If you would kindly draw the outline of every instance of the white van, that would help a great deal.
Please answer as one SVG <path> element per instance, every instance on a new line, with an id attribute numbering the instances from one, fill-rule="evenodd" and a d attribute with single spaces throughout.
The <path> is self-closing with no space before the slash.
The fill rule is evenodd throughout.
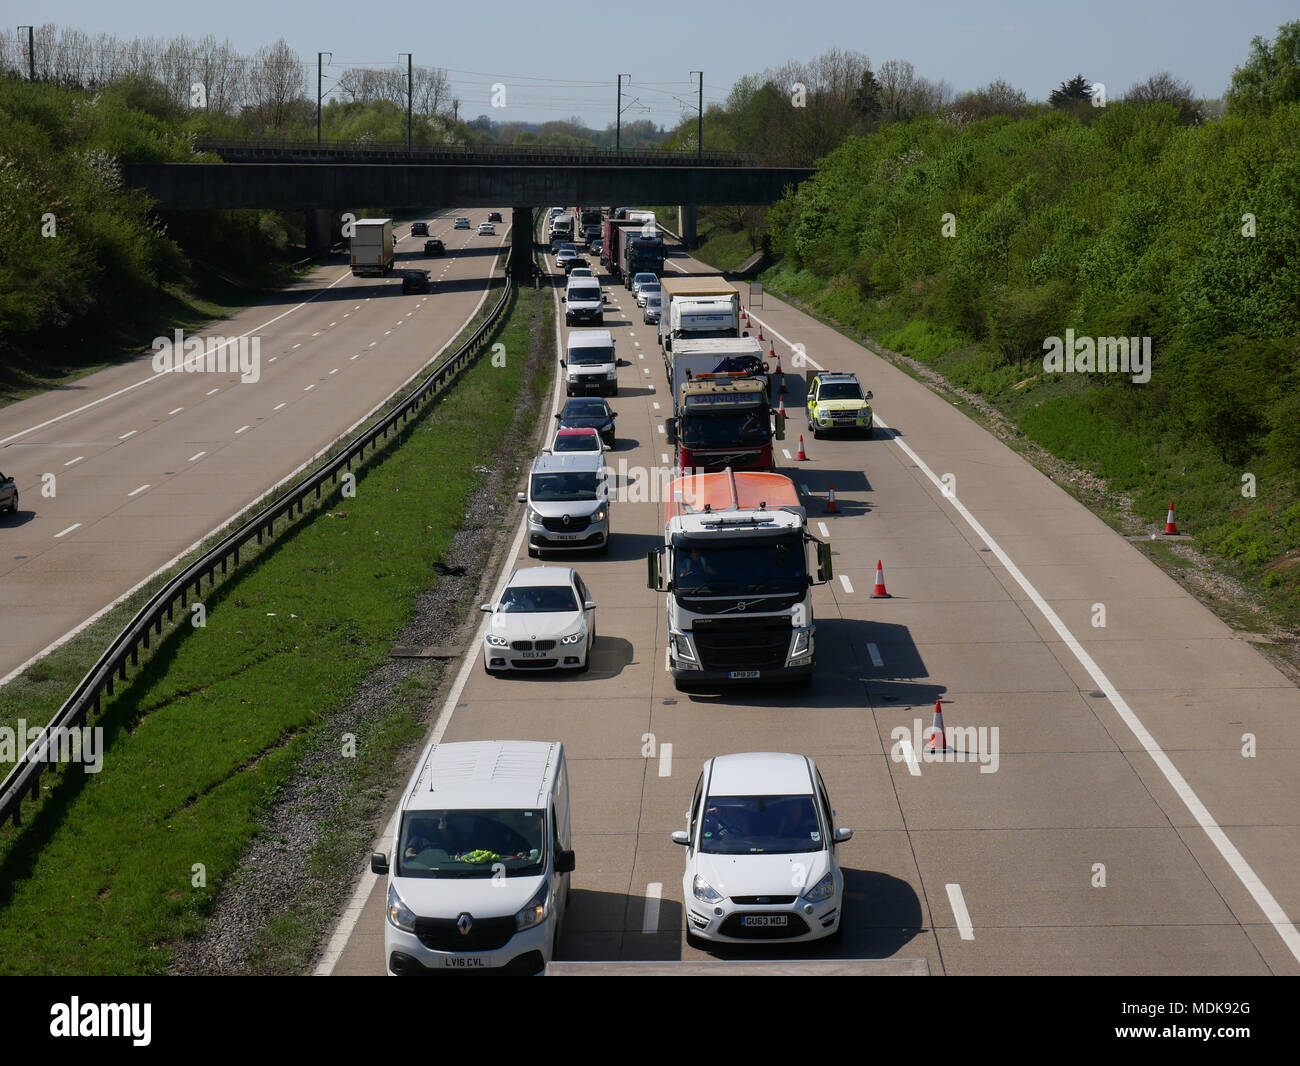
<path id="1" fill-rule="evenodd" d="M 393 859 L 378 851 L 371 856 L 371 871 L 388 876 L 384 946 L 387 972 L 392 976 L 464 971 L 533 974 L 543 971 L 554 955 L 569 894 L 570 872 L 576 867 L 570 832 L 569 784 L 563 744 L 556 742 L 486 741 L 432 744 L 425 751 L 403 797 L 392 848 Z"/>
<path id="2" fill-rule="evenodd" d="M 570 331 L 567 339 L 566 357 L 560 362 L 565 371 L 566 396 L 572 396 L 590 391 L 611 395 L 618 394 L 615 342 L 610 331 L 606 329 L 587 329 Z"/>
<path id="3" fill-rule="evenodd" d="M 599 281 L 593 276 L 570 276 L 564 297 L 566 325 L 571 326 L 578 323 L 603 325 L 603 316 L 605 295 Z"/>

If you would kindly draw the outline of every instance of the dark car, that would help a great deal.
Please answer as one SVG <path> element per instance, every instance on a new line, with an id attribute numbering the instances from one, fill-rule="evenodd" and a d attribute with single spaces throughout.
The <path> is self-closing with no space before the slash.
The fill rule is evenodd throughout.
<path id="1" fill-rule="evenodd" d="M 490 222 L 499 223 L 503 221 L 501 212 L 493 211 L 488 214 L 487 220 Z"/>
<path id="2" fill-rule="evenodd" d="M 18 509 L 18 492 L 15 481 L 0 472 L 0 512 L 8 511 L 15 514 Z"/>
<path id="3" fill-rule="evenodd" d="M 428 223 L 420 221 L 412 223 L 411 232 L 412 236 L 429 236 Z"/>
<path id="4" fill-rule="evenodd" d="M 604 251 L 604 243 L 603 238 L 597 238 L 590 242 L 589 249 L 595 256 L 602 256 Z"/>
<path id="5" fill-rule="evenodd" d="M 413 293 L 428 293 L 430 289 L 430 272 L 423 270 L 409 270 L 403 272 L 402 287 L 402 294 Z"/>
<path id="6" fill-rule="evenodd" d="M 566 276 L 576 267 L 589 267 L 590 265 L 587 259 L 576 256 L 566 260 L 563 264 Z"/>
<path id="7" fill-rule="evenodd" d="M 595 397 L 580 397 L 569 399 L 560 413 L 555 416 L 558 421 L 558 429 L 585 428 L 595 428 L 608 449 L 613 449 L 616 443 L 615 424 L 616 414 L 604 399 Z"/>
<path id="8" fill-rule="evenodd" d="M 424 254 L 426 257 L 437 256 L 445 255 L 445 246 L 442 240 L 437 238 L 433 238 L 425 241 L 424 246 Z"/>

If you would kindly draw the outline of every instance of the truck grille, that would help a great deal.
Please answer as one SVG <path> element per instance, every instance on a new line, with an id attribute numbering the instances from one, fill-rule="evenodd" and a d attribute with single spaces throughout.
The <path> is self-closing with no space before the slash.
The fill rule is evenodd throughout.
<path id="1" fill-rule="evenodd" d="M 748 619 L 730 618 L 697 618 L 693 624 L 693 632 L 702 667 L 708 670 L 768 669 L 784 667 L 791 639 L 791 620 L 786 616 Z"/>

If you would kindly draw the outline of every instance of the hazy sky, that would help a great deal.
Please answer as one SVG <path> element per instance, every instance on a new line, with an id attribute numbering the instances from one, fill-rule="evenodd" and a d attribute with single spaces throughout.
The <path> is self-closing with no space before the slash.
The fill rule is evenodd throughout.
<path id="1" fill-rule="evenodd" d="M 862 51 L 876 68 L 885 59 L 905 59 L 929 80 L 947 80 L 958 93 L 1002 77 L 1037 100 L 1076 72 L 1105 85 L 1112 98 L 1155 71 L 1165 70 L 1190 83 L 1196 96 L 1219 97 L 1256 34 L 1271 39 L 1280 23 L 1300 17 L 1297 0 L 1058 0 L 1039 2 L 947 0 L 772 0 L 591 4 L 405 2 L 398 0 L 366 5 L 322 4 L 313 0 L 223 0 L 219 3 L 180 3 L 175 0 L 3 0 L 3 30 L 11 35 L 20 23 L 50 23 L 125 37 L 213 34 L 250 53 L 282 36 L 310 67 L 314 89 L 316 51 L 333 51 L 336 73 L 346 65 L 396 66 L 399 52 L 413 51 L 416 64 L 447 68 L 466 119 L 484 113 L 500 121 L 539 121 L 576 115 L 600 129 L 614 120 L 616 74 L 633 75 L 624 85 L 625 121 L 649 118 L 670 127 L 693 110 L 697 92 L 689 71 L 704 68 L 704 102 L 722 102 L 735 79 L 793 59 L 808 60 L 833 47 Z M 490 107 L 493 83 L 504 84 L 507 107 Z"/>

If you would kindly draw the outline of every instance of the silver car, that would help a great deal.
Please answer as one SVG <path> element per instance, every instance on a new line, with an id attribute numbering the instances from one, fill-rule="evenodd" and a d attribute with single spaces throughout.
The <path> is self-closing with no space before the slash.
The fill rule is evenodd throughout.
<path id="1" fill-rule="evenodd" d="M 0 472 L 0 512 L 7 511 L 11 513 L 16 513 L 18 509 L 19 494 L 14 480 Z"/>

